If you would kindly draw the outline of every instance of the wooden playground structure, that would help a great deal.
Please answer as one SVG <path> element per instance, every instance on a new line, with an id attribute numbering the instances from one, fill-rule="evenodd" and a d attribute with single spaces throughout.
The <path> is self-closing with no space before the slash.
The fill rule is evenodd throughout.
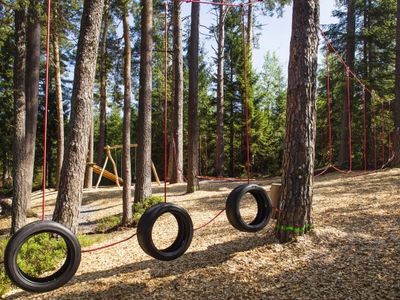
<path id="1" fill-rule="evenodd" d="M 91 167 L 94 173 L 99 175 L 95 188 L 98 188 L 103 177 L 115 183 L 119 188 L 123 183 L 123 179 L 119 177 L 117 165 L 113 157 L 112 158 L 111 150 L 122 149 L 123 147 L 122 145 L 118 145 L 112 146 L 107 145 L 104 149 L 106 150 L 106 158 L 104 163 L 102 167 L 101 167 L 96 164 L 92 162 L 87 163 L 88 166 Z M 152 172 L 158 184 L 161 185 L 161 183 L 153 161 L 151 161 Z M 110 160 L 113 168 L 113 173 L 106 170 L 107 165 Z M 137 144 L 131 144 L 129 148 L 134 148 L 136 153 Z"/>

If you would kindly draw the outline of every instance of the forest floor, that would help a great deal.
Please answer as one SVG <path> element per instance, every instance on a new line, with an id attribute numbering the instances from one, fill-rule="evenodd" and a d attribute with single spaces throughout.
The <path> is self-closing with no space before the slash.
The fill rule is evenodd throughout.
<path id="1" fill-rule="evenodd" d="M 140 248 L 135 238 L 123 244 L 96 252 L 83 254 L 81 265 L 75 277 L 65 286 L 55 291 L 43 294 L 32 294 L 16 289 L 5 296 L 10 299 L 199 299 L 399 299 L 400 292 L 400 168 L 367 174 L 357 173 L 350 175 L 330 174 L 316 179 L 313 211 L 315 226 L 314 232 L 286 245 L 278 244 L 273 233 L 275 221 L 271 222 L 263 231 L 253 234 L 239 232 L 232 228 L 223 214 L 203 230 L 196 231 L 191 246 L 186 254 L 173 262 L 160 262 L 146 255 Z M 222 209 L 227 195 L 239 183 L 213 182 L 203 182 L 199 192 L 193 195 L 185 195 L 185 185 L 168 186 L 168 201 L 181 205 L 189 211 L 195 227 L 206 222 Z M 107 215 L 118 214 L 121 210 L 121 190 L 117 188 L 103 188 L 84 192 L 81 222 L 83 231 L 89 231 L 95 220 Z M 176 225 L 166 216 L 157 223 L 155 235 L 157 245 L 166 244 L 175 233 Z M 132 234 L 135 228 L 106 234 L 104 243 L 122 239 Z M 51 214 L 56 192 L 49 192 L 47 214 Z M 34 210 L 40 211 L 40 193 L 33 196 Z M 5 232 L 9 224 L 9 219 L 1 219 L 0 230 Z M 246 216 L 252 214 L 253 207 L 249 200 L 244 210 Z M 279 179 L 256 182 L 267 188 Z M 162 195 L 162 187 L 154 185 L 154 192 Z"/>

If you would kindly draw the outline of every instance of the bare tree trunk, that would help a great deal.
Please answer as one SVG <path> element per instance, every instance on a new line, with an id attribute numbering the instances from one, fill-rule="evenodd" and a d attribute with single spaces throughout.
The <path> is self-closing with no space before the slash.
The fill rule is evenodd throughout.
<path id="1" fill-rule="evenodd" d="M 235 132 L 234 121 L 235 123 L 234 116 L 234 96 L 231 97 L 230 110 L 230 160 L 229 162 L 230 176 L 233 177 L 235 176 L 235 171 L 234 164 L 235 166 L 234 151 L 234 140 Z M 230 82 L 233 82 L 233 64 L 231 60 L 230 63 Z"/>
<path id="2" fill-rule="evenodd" d="M 130 141 L 131 110 L 131 47 L 129 23 L 128 7 L 124 7 L 123 23 L 123 27 L 125 47 L 124 60 L 124 106 L 123 129 L 123 151 L 122 155 L 123 169 L 122 173 L 123 183 L 123 209 L 121 225 L 126 226 L 132 221 L 131 194 L 131 164 Z"/>
<path id="3" fill-rule="evenodd" d="M 225 153 L 224 146 L 224 79 L 225 37 L 225 19 L 226 9 L 224 5 L 220 5 L 219 10 L 218 32 L 217 65 L 217 130 L 216 153 L 216 175 L 221 177 L 224 176 Z"/>
<path id="4" fill-rule="evenodd" d="M 373 164 L 374 156 L 374 146 L 373 133 L 371 125 L 372 115 L 372 96 L 369 92 L 365 93 L 366 103 L 366 111 L 367 121 L 366 125 L 367 139 L 367 168 L 374 168 L 374 162 Z M 369 37 L 364 37 L 363 53 L 364 67 L 364 77 L 367 82 L 370 82 L 371 66 L 370 48 L 371 48 Z M 371 5 L 371 0 L 364 0 L 364 29 L 368 32 L 370 25 L 369 16 L 369 12 Z M 369 89 L 371 89 L 368 84 L 365 86 Z"/>
<path id="5" fill-rule="evenodd" d="M 15 48 L 14 71 L 14 132 L 13 155 L 13 183 L 12 220 L 11 233 L 13 233 L 26 224 L 26 213 L 28 206 L 29 195 L 26 188 L 26 178 L 24 165 L 25 149 L 25 122 L 26 116 L 25 81 L 26 31 L 26 9 L 23 4 L 23 1 L 19 1 L 20 7 L 15 10 Z"/>
<path id="6" fill-rule="evenodd" d="M 37 126 L 38 104 L 39 80 L 40 48 L 40 20 L 39 1 L 35 0 L 31 0 L 28 11 L 27 43 L 26 74 L 26 80 L 25 84 L 26 88 L 26 102 L 25 145 L 26 151 L 25 160 L 26 174 L 27 192 L 26 196 L 29 200 L 32 189 L 32 184 L 34 172 L 35 148 Z M 28 206 L 30 206 L 30 200 Z"/>
<path id="7" fill-rule="evenodd" d="M 92 120 L 93 95 L 92 91 L 94 83 L 99 37 L 103 7 L 103 0 L 85 0 L 83 8 L 75 69 L 71 106 L 70 131 L 61 174 L 61 178 L 59 191 L 53 216 L 53 220 L 62 224 L 69 228 L 77 234 L 79 210 L 82 198 L 84 177 L 91 122 L 87 122 L 87 120 Z"/>
<path id="8" fill-rule="evenodd" d="M 172 127 L 172 144 L 174 160 L 174 164 L 172 170 L 172 175 L 170 179 L 170 183 L 178 183 L 183 182 L 183 59 L 182 36 L 181 2 L 177 1 L 173 1 L 173 59 L 174 77 L 173 94 L 174 92 Z"/>
<path id="9" fill-rule="evenodd" d="M 199 97 L 198 93 L 199 87 L 198 82 L 199 60 L 199 19 L 200 7 L 199 3 L 192 3 L 191 14 L 191 33 L 189 43 L 189 87 L 188 128 L 188 175 L 187 192 L 192 193 L 200 188 L 198 177 L 199 169 L 199 131 L 198 108 L 198 103 Z"/>
<path id="10" fill-rule="evenodd" d="M 394 158 L 392 164 L 394 166 L 398 166 L 400 163 L 400 0 L 397 0 L 397 19 L 396 42 L 396 58 L 395 91 L 395 100 L 393 112 L 394 128 L 393 140 L 394 152 Z"/>
<path id="11" fill-rule="evenodd" d="M 94 121 L 93 118 L 90 122 L 90 133 L 88 146 L 87 157 L 87 162 L 85 172 L 84 187 L 88 189 L 92 189 L 93 183 L 93 168 L 91 164 L 92 162 L 93 164 L 94 154 Z"/>
<path id="12" fill-rule="evenodd" d="M 104 148 L 106 145 L 106 121 L 107 117 L 106 113 L 107 103 L 107 39 L 109 12 L 109 0 L 105 0 L 104 7 L 104 12 L 102 20 L 103 24 L 102 34 L 101 38 L 100 55 L 100 104 L 99 127 L 99 137 L 97 149 L 97 159 L 96 161 L 97 165 L 102 166 L 103 164 L 103 158 Z"/>
<path id="13" fill-rule="evenodd" d="M 250 1 L 249 3 L 248 8 L 247 31 L 247 35 L 248 41 L 247 40 L 248 45 L 247 52 L 249 59 L 250 63 L 252 62 L 253 42 L 254 42 L 253 25 L 254 20 L 253 11 L 253 5 Z"/>
<path id="14" fill-rule="evenodd" d="M 136 203 L 141 202 L 152 194 L 151 183 L 151 153 L 152 113 L 152 72 L 153 40 L 152 34 L 153 32 L 153 0 L 141 0 L 141 48 L 140 71 L 139 106 L 138 119 L 138 139 L 137 160 L 136 175 L 137 181 L 135 187 L 135 193 L 134 202 Z"/>
<path id="15" fill-rule="evenodd" d="M 63 159 L 64 153 L 64 121 L 63 100 L 62 93 L 61 72 L 60 61 L 59 38 L 58 13 L 58 1 L 53 3 L 53 23 L 52 21 L 53 29 L 53 54 L 54 64 L 56 97 L 57 109 L 57 124 L 58 128 L 57 151 L 56 181 L 56 189 L 59 190 L 60 177 Z"/>
<path id="16" fill-rule="evenodd" d="M 297 235 L 303 234 L 310 230 L 312 225 L 312 219 L 313 177 L 315 154 L 316 124 L 316 88 L 317 56 L 318 52 L 319 0 L 294 0 L 293 7 L 292 35 L 290 48 L 291 50 L 289 64 L 287 105 L 286 132 L 282 180 L 282 192 L 279 216 L 276 227 L 276 235 L 280 242 L 287 242 L 291 240 Z"/>
<path id="17" fill-rule="evenodd" d="M 349 116 L 348 103 L 347 86 L 343 97 L 341 124 L 342 131 L 341 132 L 341 139 L 339 159 L 339 165 L 345 168 L 350 167 L 349 135 Z M 347 0 L 347 44 L 346 57 L 347 63 L 350 69 L 354 69 L 355 45 L 355 26 L 356 28 L 355 19 L 355 0 Z M 350 87 L 350 102 L 352 99 L 352 90 Z"/>

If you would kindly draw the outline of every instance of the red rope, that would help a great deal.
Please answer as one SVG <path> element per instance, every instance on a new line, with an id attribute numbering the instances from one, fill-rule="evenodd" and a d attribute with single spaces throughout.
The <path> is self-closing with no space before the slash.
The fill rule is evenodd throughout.
<path id="1" fill-rule="evenodd" d="M 84 249 L 80 251 L 83 253 L 88 253 L 93 252 L 104 249 L 120 244 L 125 242 L 131 239 L 137 235 L 137 233 L 134 233 L 134 234 L 120 241 L 119 241 L 106 245 L 95 248 L 89 249 Z"/>
<path id="2" fill-rule="evenodd" d="M 244 5 L 241 5 L 242 11 L 242 29 L 243 47 L 244 69 L 243 68 L 244 75 L 243 79 L 244 81 L 245 113 L 245 117 L 246 151 L 246 159 L 247 159 L 246 163 L 247 175 L 248 183 L 250 183 L 250 153 L 249 130 L 249 119 L 248 102 L 247 79 L 247 41 L 245 21 L 245 9 Z"/>
<path id="3" fill-rule="evenodd" d="M 216 2 L 206 1 L 192 0 L 175 0 L 179 2 L 190 3 L 196 3 L 208 5 L 226 6 L 233 7 L 237 7 L 250 5 L 262 2 L 264 1 L 262 0 L 248 1 L 248 2 L 240 4 L 236 3 Z"/>
<path id="4" fill-rule="evenodd" d="M 239 178 L 227 177 L 221 177 L 203 176 L 197 176 L 198 179 L 208 180 L 221 181 L 229 181 L 233 182 L 237 181 L 241 182 L 239 181 L 245 182 L 243 181 L 248 181 L 248 179 Z M 252 180 L 254 180 L 253 178 Z"/>
<path id="5" fill-rule="evenodd" d="M 381 121 L 382 129 L 382 142 L 381 140 L 382 146 L 382 167 L 384 166 L 385 162 L 385 144 L 384 146 L 385 138 L 385 116 L 384 103 L 382 99 L 381 105 L 381 109 L 382 117 Z"/>
<path id="6" fill-rule="evenodd" d="M 363 85 L 362 98 L 363 96 L 363 120 L 364 138 L 364 168 L 365 174 L 367 171 L 367 131 L 366 124 L 367 120 L 366 115 L 366 100 L 365 89 L 365 85 Z"/>
<path id="7" fill-rule="evenodd" d="M 220 212 L 207 222 L 194 229 L 194 231 L 200 230 L 201 229 L 209 225 L 210 224 L 222 214 L 225 210 L 225 208 L 220 211 Z"/>
<path id="8" fill-rule="evenodd" d="M 375 98 L 373 98 L 373 109 L 374 127 L 374 162 L 374 169 L 377 170 L 377 120 L 376 109 Z"/>
<path id="9" fill-rule="evenodd" d="M 326 56 L 327 76 L 327 96 L 328 116 L 328 124 L 329 144 L 329 163 L 332 164 L 333 162 L 333 155 L 332 136 L 331 117 L 331 93 L 330 89 L 331 89 L 330 83 L 331 85 L 330 78 L 330 74 L 329 55 L 329 48 L 327 44 L 326 49 Z"/>
<path id="10" fill-rule="evenodd" d="M 44 127 L 43 132 L 44 136 L 43 149 L 43 163 L 42 186 L 42 214 L 41 218 L 43 223 L 45 216 L 46 184 L 47 155 L 47 123 L 48 107 L 49 85 L 49 65 L 50 61 L 49 57 L 50 53 L 50 41 L 51 19 L 51 0 L 47 0 L 47 22 L 46 45 L 46 67 L 45 90 L 45 97 L 44 120 Z"/>
<path id="11" fill-rule="evenodd" d="M 346 69 L 347 93 L 347 97 L 348 113 L 348 129 L 349 135 L 348 139 L 349 145 L 349 171 L 352 171 L 352 137 L 351 118 L 351 102 L 350 83 L 350 70 L 348 66 Z"/>
<path id="12" fill-rule="evenodd" d="M 389 160 L 392 156 L 391 138 L 391 134 L 390 129 L 389 127 L 388 138 L 388 148 L 389 158 L 388 158 Z M 389 108 L 389 114 L 391 111 L 391 102 L 390 98 L 388 102 Z"/>
<path id="13" fill-rule="evenodd" d="M 168 18 L 168 3 L 166 0 L 164 3 L 165 8 L 164 33 L 164 163 L 164 171 L 163 169 L 164 175 L 164 201 L 167 202 L 167 115 L 168 81 Z"/>

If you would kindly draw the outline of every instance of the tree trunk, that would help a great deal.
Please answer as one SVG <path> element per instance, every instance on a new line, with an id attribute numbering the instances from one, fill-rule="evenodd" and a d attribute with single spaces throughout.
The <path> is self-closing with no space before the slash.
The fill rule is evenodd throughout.
<path id="1" fill-rule="evenodd" d="M 25 43 L 26 39 L 26 9 L 20 0 L 20 7 L 15 10 L 15 48 L 14 71 L 14 132 L 13 155 L 13 183 L 12 220 L 11 233 L 13 233 L 26 224 L 26 212 L 28 207 L 29 195 L 26 187 L 27 185 L 24 165 L 25 149 L 25 116 L 26 112 L 25 91 L 25 65 L 26 47 Z"/>
<path id="2" fill-rule="evenodd" d="M 56 178 L 56 189 L 59 190 L 60 177 L 63 159 L 64 153 L 64 117 L 63 104 L 62 89 L 61 76 L 60 57 L 59 42 L 58 9 L 58 1 L 53 3 L 53 23 L 52 21 L 53 29 L 53 53 L 55 78 L 55 82 L 57 110 L 57 124 L 58 128 L 57 135 L 58 133 L 57 144 L 57 155 Z"/>
<path id="3" fill-rule="evenodd" d="M 125 46 L 124 61 L 124 105 L 123 128 L 123 150 L 122 157 L 123 169 L 122 173 L 123 183 L 123 209 L 121 225 L 124 226 L 128 225 L 132 220 L 131 195 L 131 161 L 130 144 L 131 98 L 131 47 L 128 8 L 124 7 L 123 24 L 123 29 Z"/>
<path id="4" fill-rule="evenodd" d="M 219 10 L 218 32 L 217 65 L 217 130 L 216 153 L 216 175 L 220 177 L 224 176 L 225 153 L 224 146 L 224 77 L 225 39 L 225 13 L 226 9 L 224 5 L 220 5 Z"/>
<path id="5" fill-rule="evenodd" d="M 152 107 L 152 72 L 153 40 L 152 34 L 153 32 L 153 0 L 141 0 L 141 47 L 140 70 L 139 106 L 138 117 L 138 140 L 137 159 L 136 176 L 137 180 L 135 188 L 135 193 L 134 202 L 136 203 L 141 202 L 148 197 L 151 196 L 152 191 L 151 186 L 151 161 Z"/>
<path id="6" fill-rule="evenodd" d="M 174 160 L 172 171 L 172 175 L 170 179 L 170 183 L 178 183 L 183 182 L 183 59 L 182 36 L 181 2 L 177 1 L 174 1 L 173 8 L 173 57 L 174 79 L 173 91 L 174 95 L 173 107 L 172 130 L 172 141 Z"/>
<path id="7" fill-rule="evenodd" d="M 198 93 L 199 87 L 198 82 L 199 60 L 199 23 L 200 3 L 192 3 L 191 14 L 191 33 L 189 41 L 189 87 L 188 123 L 188 175 L 187 192 L 192 193 L 200 188 L 198 177 L 199 169 L 199 131 L 198 108 Z"/>
<path id="8" fill-rule="evenodd" d="M 92 93 L 96 68 L 96 63 L 101 22 L 103 7 L 103 0 L 85 0 L 81 22 L 76 61 L 73 87 L 71 103 L 71 108 L 70 131 L 61 174 L 61 178 L 59 191 L 53 216 L 53 220 L 62 224 L 69 228 L 77 234 L 79 210 L 82 198 L 84 177 L 91 122 L 87 122 L 87 120 L 92 120 L 93 94 Z"/>
<path id="9" fill-rule="evenodd" d="M 37 126 L 38 104 L 39 80 L 40 50 L 40 20 L 39 1 L 35 0 L 31 0 L 30 3 L 28 13 L 27 41 L 26 76 L 26 80 L 25 84 L 26 88 L 26 102 L 25 145 L 26 151 L 25 160 L 26 174 L 27 192 L 26 197 L 30 198 L 31 191 L 34 172 L 35 148 Z M 30 205 L 28 204 L 28 209 Z"/>
<path id="10" fill-rule="evenodd" d="M 88 146 L 87 155 L 87 162 L 85 172 L 84 187 L 88 189 L 92 189 L 93 183 L 93 168 L 91 164 L 92 162 L 93 164 L 94 154 L 94 123 L 93 119 L 91 120 L 90 121 L 90 133 Z"/>
<path id="11" fill-rule="evenodd" d="M 97 165 L 102 166 L 103 164 L 103 158 L 104 148 L 106 145 L 106 121 L 107 117 L 106 113 L 107 103 L 107 34 L 108 30 L 109 8 L 109 0 L 105 0 L 104 7 L 104 12 L 102 20 L 103 24 L 102 34 L 101 38 L 100 55 L 100 104 L 99 127 L 99 137 L 97 149 L 97 157 L 96 161 Z"/>
<path id="12" fill-rule="evenodd" d="M 311 229 L 312 223 L 313 176 L 315 155 L 316 123 L 316 78 L 317 68 L 319 13 L 319 0 L 295 0 L 293 6 L 292 36 L 290 48 L 291 50 L 289 64 L 285 148 L 283 161 L 282 190 L 280 209 L 276 230 L 276 235 L 280 242 L 287 242 Z"/>
<path id="13" fill-rule="evenodd" d="M 248 45 L 247 52 L 250 63 L 252 62 L 252 54 L 254 38 L 253 29 L 253 18 L 254 20 L 253 13 L 253 4 L 250 2 L 249 1 L 248 10 L 247 30 L 247 43 Z"/>
<path id="14" fill-rule="evenodd" d="M 235 176 L 235 167 L 234 169 L 235 164 L 235 160 L 234 155 L 235 151 L 234 147 L 235 127 L 234 128 L 235 123 L 234 114 L 234 105 L 235 99 L 234 95 L 232 95 L 230 105 L 230 159 L 229 163 L 230 167 L 230 176 L 233 177 Z M 233 67 L 233 63 L 231 59 L 230 62 L 230 82 L 234 83 L 233 82 L 233 72 L 234 74 Z"/>
<path id="15" fill-rule="evenodd" d="M 396 71 L 395 80 L 395 100 L 393 112 L 394 128 L 393 140 L 394 152 L 394 158 L 392 164 L 394 166 L 398 166 L 400 163 L 400 0 L 397 0 L 397 19 L 396 42 L 396 66 L 395 73 Z"/>
<path id="16" fill-rule="evenodd" d="M 348 100 L 347 87 L 346 85 L 344 96 L 343 94 L 341 125 L 341 142 L 339 158 L 339 165 L 344 168 L 350 168 L 350 162 L 349 139 L 349 117 Z M 346 62 L 350 69 L 354 70 L 355 44 L 355 29 L 356 25 L 355 14 L 355 0 L 347 0 L 347 29 Z M 350 86 L 350 100 L 352 104 L 352 89 Z"/>

